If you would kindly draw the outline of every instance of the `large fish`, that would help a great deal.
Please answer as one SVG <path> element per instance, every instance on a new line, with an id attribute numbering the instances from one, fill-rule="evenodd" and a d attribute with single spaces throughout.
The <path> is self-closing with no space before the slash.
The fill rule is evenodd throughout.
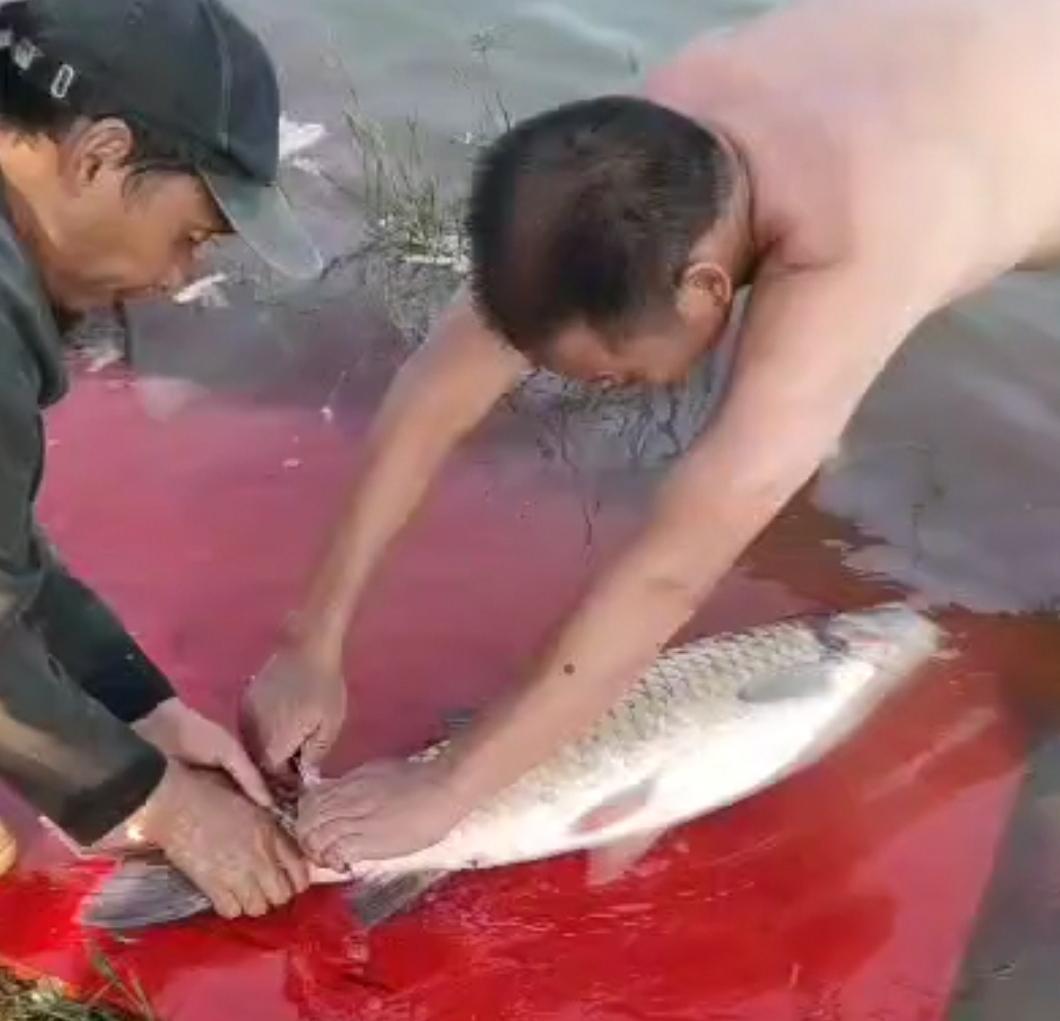
<path id="1" fill-rule="evenodd" d="M 666 653 L 593 728 L 473 812 L 439 843 L 420 852 L 379 862 L 351 863 L 347 874 L 316 869 L 314 882 L 354 882 L 354 904 L 366 925 L 386 918 L 446 875 L 463 870 L 489 868 L 589 849 L 595 874 L 604 879 L 645 851 L 664 830 L 748 797 L 816 761 L 846 737 L 938 647 L 939 631 L 930 621 L 903 605 L 890 604 L 858 612 L 798 618 L 733 634 L 712 637 Z M 168 865 L 141 861 L 122 864 L 90 898 L 82 917 L 88 925 L 124 931 L 181 919 L 209 910 L 208 900 Z M 443 744 L 422 754 L 439 754 Z"/>

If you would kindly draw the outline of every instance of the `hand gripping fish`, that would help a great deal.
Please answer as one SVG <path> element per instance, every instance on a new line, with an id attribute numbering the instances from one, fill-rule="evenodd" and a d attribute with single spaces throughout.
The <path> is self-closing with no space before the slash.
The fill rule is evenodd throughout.
<path id="1" fill-rule="evenodd" d="M 588 849 L 598 876 L 614 872 L 646 850 L 663 831 L 753 795 L 820 759 L 850 734 L 939 647 L 940 634 L 935 625 L 905 605 L 889 604 L 862 611 L 793 619 L 736 633 L 708 638 L 665 653 L 595 726 L 472 812 L 435 846 L 411 854 L 376 862 L 351 862 L 347 873 L 314 869 L 314 883 L 351 883 L 354 904 L 363 923 L 372 925 L 400 910 L 441 879 L 458 871 L 498 867 Z M 87 925 L 119 931 L 172 922 L 211 910 L 208 899 L 165 862 L 126 861 L 88 898 L 82 918 Z M 440 754 L 443 742 L 420 755 Z"/>

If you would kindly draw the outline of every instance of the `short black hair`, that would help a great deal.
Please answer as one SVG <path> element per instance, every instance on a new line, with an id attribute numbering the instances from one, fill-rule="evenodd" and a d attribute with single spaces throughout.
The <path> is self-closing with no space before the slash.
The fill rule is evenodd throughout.
<path id="1" fill-rule="evenodd" d="M 654 318 L 673 314 L 676 290 L 693 244 L 723 215 L 733 189 L 734 176 L 731 156 L 710 131 L 684 115 L 646 100 L 622 95 L 570 103 L 521 122 L 494 142 L 477 160 L 467 221 L 471 252 L 471 287 L 481 314 L 517 349 L 531 354 L 544 348 L 562 330 L 583 322 L 614 343 Z"/>
<path id="2" fill-rule="evenodd" d="M 136 176 L 152 173 L 197 174 L 196 162 L 187 146 L 152 127 L 140 117 L 124 109 L 120 99 L 109 99 L 100 92 L 80 107 L 54 97 L 34 82 L 26 79 L 15 63 L 10 48 L 0 52 L 0 129 L 26 136 L 44 135 L 56 141 L 61 140 L 80 118 L 99 120 L 113 117 L 122 121 L 128 126 L 133 138 L 133 147 L 127 161 Z M 17 18 L 17 26 L 21 31 L 32 32 L 32 14 L 22 5 L 12 5 L 18 8 L 17 14 L 0 9 L 0 30 L 10 27 L 11 18 Z"/>

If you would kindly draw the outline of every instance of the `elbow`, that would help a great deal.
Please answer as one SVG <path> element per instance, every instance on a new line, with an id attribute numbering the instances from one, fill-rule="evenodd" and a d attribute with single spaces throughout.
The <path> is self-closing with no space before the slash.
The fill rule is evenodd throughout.
<path id="1" fill-rule="evenodd" d="M 714 572 L 707 566 L 692 544 L 680 542 L 678 536 L 672 534 L 657 544 L 649 542 L 643 549 L 643 557 L 634 568 L 635 587 L 639 590 L 638 605 L 649 609 L 649 613 L 678 626 L 693 616 L 709 593 L 714 579 Z"/>
<path id="2" fill-rule="evenodd" d="M 777 515 L 813 474 L 814 465 L 790 463 L 773 467 L 762 465 L 756 470 L 726 473 L 725 480 L 713 485 L 707 493 L 699 480 L 676 479 L 660 493 L 653 530 L 657 542 L 661 545 L 669 542 L 681 548 L 681 565 L 698 565 L 704 558 L 711 560 L 725 549 L 734 555 Z"/>
<path id="3" fill-rule="evenodd" d="M 732 513 L 737 520 L 745 522 L 756 530 L 768 524 L 792 499 L 812 476 L 817 464 L 788 464 L 781 470 L 745 480 L 742 484 L 734 485 L 732 491 Z"/>
<path id="4" fill-rule="evenodd" d="M 737 515 L 756 514 L 770 516 L 780 511 L 817 471 L 829 445 L 815 440 L 802 442 L 798 446 L 778 442 L 773 449 L 745 459 L 741 464 L 730 466 L 725 478 L 723 500 Z"/>
<path id="5" fill-rule="evenodd" d="M 660 570 L 648 573 L 643 580 L 646 597 L 650 604 L 656 606 L 667 619 L 683 623 L 692 617 L 697 611 L 709 592 L 711 586 L 703 576 L 696 576 L 686 570 L 675 570 Z"/>

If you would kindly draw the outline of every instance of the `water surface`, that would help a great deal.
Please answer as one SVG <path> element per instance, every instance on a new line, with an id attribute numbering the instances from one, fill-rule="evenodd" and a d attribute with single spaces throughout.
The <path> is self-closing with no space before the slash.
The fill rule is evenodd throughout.
<path id="1" fill-rule="evenodd" d="M 606 890 L 586 890 L 578 858 L 456 879 L 419 912 L 366 939 L 334 890 L 315 892 L 268 920 L 230 925 L 204 921 L 107 948 L 120 966 L 138 973 L 164 1018 L 229 1019 L 252 1009 L 259 1019 L 643 1019 L 654 1021 L 1054 1019 L 1060 949 L 1054 904 L 1060 869 L 1060 814 L 1055 795 L 1060 576 L 1060 301 L 1053 277 L 1020 275 L 936 317 L 908 344 L 866 402 L 834 462 L 748 553 L 686 632 L 689 637 L 811 609 L 840 609 L 905 594 L 933 608 L 950 633 L 953 652 L 826 763 L 758 798 L 673 833 L 634 871 Z M 367 419 L 403 349 L 373 291 L 352 271 L 308 290 L 278 284 L 254 270 L 222 286 L 228 308 L 145 309 L 135 315 L 137 381 L 117 370 L 81 377 L 76 394 L 53 414 L 44 518 L 72 562 L 111 599 L 196 706 L 231 721 L 238 684 L 260 664 L 313 559 L 356 462 Z M 368 600 L 348 657 L 355 711 L 332 768 L 417 746 L 448 711 L 476 706 L 517 677 L 521 663 L 640 520 L 668 446 L 656 428 L 638 465 L 612 422 L 503 414 L 460 456 Z M 755 4 L 500 3 L 477 0 L 443 3 L 243 0 L 239 5 L 266 30 L 282 64 L 293 121 L 322 124 L 328 135 L 287 172 L 291 190 L 331 255 L 355 246 L 362 216 L 340 187 L 356 182 L 359 166 L 342 119 L 353 87 L 360 108 L 396 133 L 414 116 L 428 163 L 457 191 L 473 148 L 465 141 L 502 107 L 515 117 L 572 97 L 634 87 L 643 69 L 696 32 L 754 14 Z M 16 879 L 0 885 L 0 959 L 91 984 L 84 933 L 72 921 L 96 870 L 60 864 L 63 852 L 23 811 L 5 802 L 29 850 Z"/>

